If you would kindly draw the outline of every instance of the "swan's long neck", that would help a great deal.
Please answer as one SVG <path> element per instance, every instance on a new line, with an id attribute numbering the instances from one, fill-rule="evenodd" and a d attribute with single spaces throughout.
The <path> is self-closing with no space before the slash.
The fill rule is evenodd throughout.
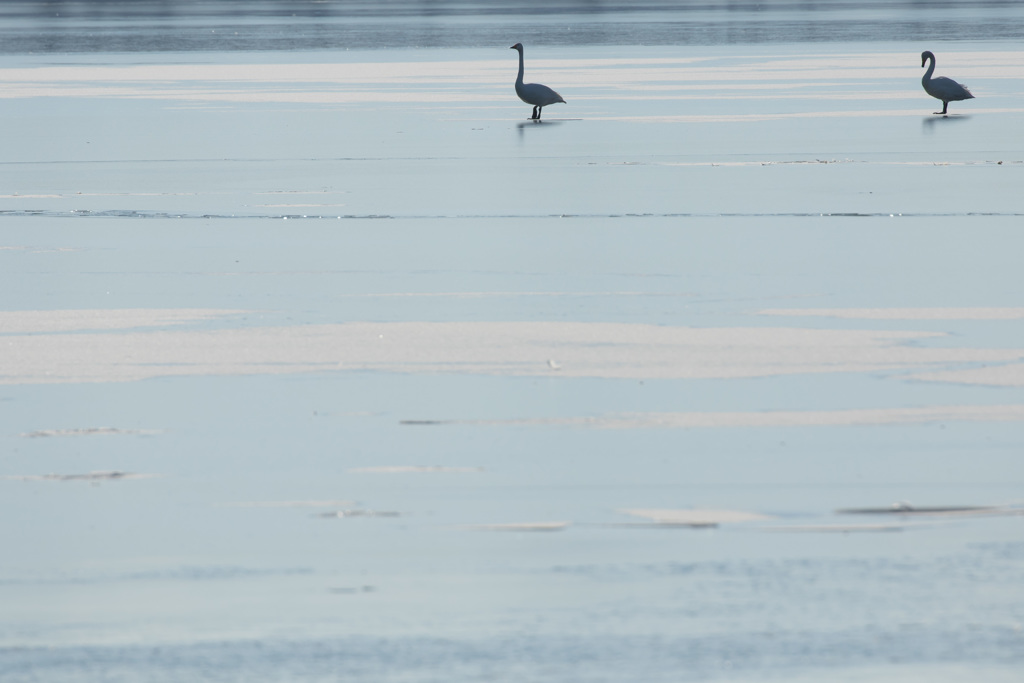
<path id="1" fill-rule="evenodd" d="M 524 62 L 523 49 L 517 50 L 519 59 L 519 65 L 517 78 L 516 83 L 517 86 L 521 86 L 523 84 L 524 72 Z"/>
<path id="2" fill-rule="evenodd" d="M 935 69 L 935 63 L 936 61 L 934 57 L 930 55 L 927 58 L 929 65 L 922 79 L 922 83 L 927 83 L 931 80 L 933 73 Z"/>

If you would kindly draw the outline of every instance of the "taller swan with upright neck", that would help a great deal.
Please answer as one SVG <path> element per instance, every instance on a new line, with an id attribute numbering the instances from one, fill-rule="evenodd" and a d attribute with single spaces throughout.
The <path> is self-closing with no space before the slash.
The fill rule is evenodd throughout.
<path id="1" fill-rule="evenodd" d="M 921 54 L 923 68 L 930 61 L 928 68 L 922 79 L 922 86 L 928 94 L 943 102 L 943 108 L 941 112 L 935 112 L 935 114 L 946 115 L 949 101 L 958 101 L 975 98 L 972 93 L 964 86 L 951 79 L 944 77 L 932 78 L 936 63 L 935 55 L 930 51 L 926 51 Z"/>
<path id="2" fill-rule="evenodd" d="M 519 65 L 517 78 L 515 84 L 515 89 L 519 98 L 526 103 L 533 105 L 531 120 L 540 120 L 542 107 L 556 103 L 565 103 L 564 99 L 552 89 L 544 85 L 523 82 L 524 74 L 524 65 L 523 46 L 520 42 L 509 48 L 517 50 L 519 57 Z"/>

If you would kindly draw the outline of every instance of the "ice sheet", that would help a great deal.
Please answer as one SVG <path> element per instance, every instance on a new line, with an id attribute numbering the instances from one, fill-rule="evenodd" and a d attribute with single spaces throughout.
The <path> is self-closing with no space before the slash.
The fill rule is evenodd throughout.
<path id="1" fill-rule="evenodd" d="M 1024 574 L 1020 515 L 976 515 L 887 524 L 848 523 L 835 509 L 969 507 L 1018 510 L 1022 495 L 1024 319 L 1020 294 L 1024 92 L 1018 6 L 825 3 L 719 7 L 656 3 L 583 13 L 575 3 L 432 7 L 391 2 L 345 14 L 333 3 L 251 4 L 266 15 L 237 15 L 238 5 L 184 5 L 168 19 L 155 3 L 63 3 L 63 20 L 6 2 L 0 44 L 0 544 L 0 666 L 13 681 L 160 680 L 649 680 L 1016 680 L 1019 676 Z M 940 118 L 919 83 L 921 50 L 935 50 L 940 73 L 968 83 L 977 97 Z M 512 90 L 516 40 L 526 42 L 527 78 L 554 86 L 567 98 L 535 124 Z M 623 509 L 686 518 L 693 511 L 744 512 L 752 522 L 691 525 L 629 522 Z"/>

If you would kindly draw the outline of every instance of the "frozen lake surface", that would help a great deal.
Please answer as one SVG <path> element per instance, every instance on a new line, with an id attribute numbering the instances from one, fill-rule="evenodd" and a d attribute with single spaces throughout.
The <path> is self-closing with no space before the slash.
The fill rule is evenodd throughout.
<path id="1" fill-rule="evenodd" d="M 0 669 L 9 681 L 821 681 L 1019 681 L 1024 659 L 1024 304 L 1021 297 L 1024 71 L 1017 4 L 959 3 L 928 11 L 913 3 L 766 3 L 723 8 L 655 3 L 584 11 L 584 4 L 382 3 L 211 4 L 111 2 L 50 5 L 5 2 L 0 45 L 0 349 Z M 952 103 L 946 118 L 920 87 L 922 50 L 936 52 L 938 72 L 969 85 L 977 99 Z M 526 44 L 526 76 L 563 94 L 537 124 L 513 92 L 517 41 Z"/>

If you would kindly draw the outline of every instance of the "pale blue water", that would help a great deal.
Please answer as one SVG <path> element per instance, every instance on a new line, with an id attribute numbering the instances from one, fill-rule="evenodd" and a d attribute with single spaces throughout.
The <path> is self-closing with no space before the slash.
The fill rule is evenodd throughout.
<path id="1" fill-rule="evenodd" d="M 486 47 L 507 42 L 511 36 L 528 36 L 527 44 L 558 46 L 607 45 L 688 46 L 877 41 L 1011 41 L 1019 38 L 1022 12 L 1018 3 L 998 0 L 922 4 L 913 0 L 887 2 L 765 0 L 733 2 L 650 0 L 642 3 L 575 0 L 507 2 L 400 0 L 350 2 L 341 0 L 285 2 L 279 0 L 233 1 L 104 0 L 96 2 L 7 2 L 1 10 L 0 51 L 10 53 L 65 53 L 178 51 L 337 50 Z"/>
<path id="2" fill-rule="evenodd" d="M 656 380 L 358 371 L 271 375 L 160 377 L 129 383 L 0 385 L 0 476 L 121 471 L 161 474 L 161 478 L 101 482 L 0 480 L 0 680 L 7 681 L 359 681 L 1020 680 L 1024 656 L 1024 516 L 905 520 L 902 531 L 847 533 L 781 532 L 772 527 L 865 522 L 834 510 L 866 506 L 1019 504 L 1024 498 L 1021 422 L 950 421 L 886 425 L 599 429 L 557 423 L 558 419 L 667 412 L 755 412 L 1022 404 L 1024 389 L 917 380 L 909 369 L 728 379 Z M 557 61 L 541 73 L 565 77 L 568 104 L 535 126 L 507 83 L 482 102 L 218 102 L 146 96 L 164 82 L 138 83 L 136 96 L 61 94 L 3 100 L 0 310 L 184 308 L 242 309 L 245 315 L 189 324 L 201 330 L 364 321 L 552 321 L 638 323 L 666 326 L 935 331 L 949 336 L 913 342 L 927 348 L 1020 349 L 1022 320 L 777 318 L 756 314 L 766 308 L 1020 307 L 1024 90 L 992 64 L 969 80 L 979 99 L 950 107 L 960 117 L 940 119 L 918 83 L 920 49 L 940 50 L 940 71 L 955 76 L 963 54 L 1017 51 L 1019 4 L 822 3 L 735 5 L 562 6 L 408 3 L 365 4 L 5 3 L 0 67 L 369 63 L 514 61 L 506 45 L 530 35 L 528 60 L 695 58 L 750 71 L 769 60 L 905 54 L 898 77 L 857 83 L 863 100 L 833 99 L 840 89 L 818 74 L 809 97 L 738 98 L 720 82 L 704 95 L 665 101 L 656 89 L 602 86 Z M 688 507 L 752 510 L 774 519 L 711 529 L 649 528 L 621 509 Z M 492 532 L 473 525 L 571 521 L 556 532 Z M 117 427 L 116 435 L 32 436 L 33 431 Z M 445 90 L 429 82 L 366 85 L 388 93 Z M 339 501 L 325 508 L 240 506 L 240 502 Z M 455 471 L 380 473 L 356 471 L 379 466 L 442 466 Z M 258 82 L 216 86 L 242 94 L 280 86 Z M 821 115 L 760 120 L 754 114 L 806 112 Z M 361 510 L 363 516 L 319 517 L 334 509 Z M 446 89 L 489 93 L 454 80 Z M 695 120 L 639 120 L 683 114 Z"/>

